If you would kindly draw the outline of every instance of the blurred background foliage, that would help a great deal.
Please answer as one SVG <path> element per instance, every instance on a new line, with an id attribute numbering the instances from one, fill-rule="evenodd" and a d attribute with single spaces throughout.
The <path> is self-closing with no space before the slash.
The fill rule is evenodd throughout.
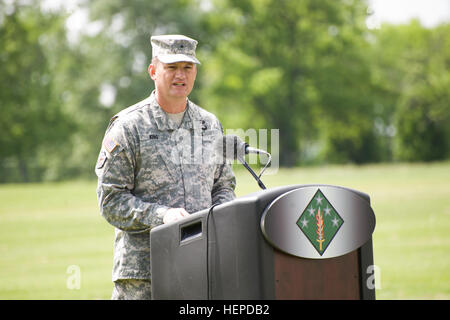
<path id="1" fill-rule="evenodd" d="M 74 16 L 67 10 L 45 10 L 40 1 L 0 1 L 0 182 L 52 181 L 76 178 L 95 178 L 94 167 L 109 118 L 122 109 L 147 97 L 154 86 L 146 71 L 151 59 L 150 35 L 169 33 L 184 34 L 199 40 L 197 54 L 202 63 L 199 69 L 196 86 L 189 99 L 219 116 L 225 129 L 230 128 L 280 129 L 280 166 L 290 166 L 341 163 L 361 164 L 378 162 L 446 160 L 450 155 L 450 23 L 443 24 L 427 29 L 416 19 L 405 25 L 384 25 L 377 29 L 368 29 L 365 22 L 370 13 L 367 2 L 362 0 L 300 0 L 195 0 L 135 1 L 113 0 L 78 1 L 78 10 L 88 17 L 81 32 L 73 34 L 68 27 Z"/>

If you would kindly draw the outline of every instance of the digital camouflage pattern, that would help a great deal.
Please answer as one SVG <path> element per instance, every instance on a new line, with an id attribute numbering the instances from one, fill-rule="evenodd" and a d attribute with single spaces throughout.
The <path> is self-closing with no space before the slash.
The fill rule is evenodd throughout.
<path id="1" fill-rule="evenodd" d="M 115 229 L 113 280 L 122 279 L 151 279 L 149 230 L 162 223 L 165 212 L 169 208 L 180 207 L 191 213 L 207 208 L 214 204 L 220 204 L 234 199 L 235 178 L 230 165 L 217 162 L 213 146 L 215 139 L 223 137 L 223 130 L 217 118 L 188 100 L 185 115 L 179 128 L 158 105 L 153 91 L 150 97 L 122 111 L 111 119 L 103 141 L 96 167 L 98 179 L 97 195 L 101 214 Z"/>
<path id="2" fill-rule="evenodd" d="M 118 280 L 114 283 L 114 287 L 112 295 L 112 300 L 151 300 L 151 280 L 145 279 L 146 280 L 129 279 L 124 280 Z"/>
<path id="3" fill-rule="evenodd" d="M 171 63 L 184 61 L 185 62 L 190 62 L 200 64 L 199 60 L 196 57 L 196 52 L 197 41 L 188 37 L 181 35 L 163 35 L 159 36 L 151 36 L 152 54 L 153 58 L 157 57 L 161 62 L 166 63 Z"/>

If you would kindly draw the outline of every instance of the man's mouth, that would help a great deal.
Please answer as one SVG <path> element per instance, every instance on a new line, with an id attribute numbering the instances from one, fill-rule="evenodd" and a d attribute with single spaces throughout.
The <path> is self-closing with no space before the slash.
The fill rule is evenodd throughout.
<path id="1" fill-rule="evenodd" d="M 172 84 L 175 86 L 185 86 L 185 83 L 183 82 L 176 82 Z"/>

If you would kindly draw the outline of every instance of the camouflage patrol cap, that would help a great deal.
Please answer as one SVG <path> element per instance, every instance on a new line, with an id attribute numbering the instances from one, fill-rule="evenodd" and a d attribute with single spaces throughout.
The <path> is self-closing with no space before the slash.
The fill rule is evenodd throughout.
<path id="1" fill-rule="evenodd" d="M 168 63 L 183 62 L 191 62 L 196 64 L 200 64 L 199 60 L 197 60 L 195 53 L 197 41 L 188 37 L 181 35 L 161 35 L 157 36 L 151 36 L 152 54 L 153 58 L 157 57 L 161 62 L 168 64 Z"/>

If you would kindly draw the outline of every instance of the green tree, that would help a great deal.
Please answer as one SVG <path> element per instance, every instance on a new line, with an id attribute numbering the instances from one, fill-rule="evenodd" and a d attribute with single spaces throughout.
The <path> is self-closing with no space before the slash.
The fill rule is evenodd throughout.
<path id="1" fill-rule="evenodd" d="M 45 160 L 49 158 L 43 155 L 52 154 L 56 156 L 60 151 L 57 146 L 63 147 L 69 138 L 73 124 L 59 102 L 58 96 L 54 86 L 54 81 L 45 48 L 42 44 L 44 34 L 50 35 L 63 25 L 64 20 L 57 16 L 43 14 L 33 5 L 22 6 L 16 2 L 8 3 L 0 2 L 0 61 L 2 65 L 0 76 L 0 99 L 1 103 L 0 114 L 0 126 L 2 133 L 0 137 L 0 182 L 11 181 L 36 181 L 42 179 L 49 167 Z"/>
<path id="2" fill-rule="evenodd" d="M 430 29 L 423 27 L 419 21 L 415 20 L 407 25 L 394 26 L 390 25 L 384 25 L 376 33 L 376 40 L 373 45 L 373 50 L 375 57 L 373 67 L 378 82 L 383 94 L 378 95 L 378 104 L 383 109 L 388 110 L 383 119 L 384 127 L 391 127 L 391 140 L 392 158 L 397 160 L 418 161 L 442 160 L 449 156 L 450 130 L 450 94 L 448 89 L 450 85 L 450 24 L 446 24 Z"/>
<path id="3" fill-rule="evenodd" d="M 320 155 L 317 151 L 308 156 L 314 148 L 321 150 L 323 159 L 344 160 L 359 162 L 367 161 L 376 153 L 372 151 L 368 155 L 366 149 L 377 146 L 366 143 L 374 138 L 370 84 L 370 70 L 363 55 L 368 44 L 364 39 L 366 27 L 364 22 L 367 7 L 365 1 L 341 1 L 232 0 L 228 1 L 216 1 L 214 9 L 210 11 L 205 23 L 216 40 L 211 42 L 214 46 L 208 57 L 210 62 L 205 66 L 204 77 L 209 81 L 204 81 L 202 96 L 220 115 L 226 126 L 234 125 L 257 128 L 280 128 L 281 165 L 290 166 Z M 351 147 L 348 143 L 348 139 L 357 140 Z M 335 157 L 337 147 L 341 153 Z M 236 120 L 237 113 L 240 119 Z"/>

